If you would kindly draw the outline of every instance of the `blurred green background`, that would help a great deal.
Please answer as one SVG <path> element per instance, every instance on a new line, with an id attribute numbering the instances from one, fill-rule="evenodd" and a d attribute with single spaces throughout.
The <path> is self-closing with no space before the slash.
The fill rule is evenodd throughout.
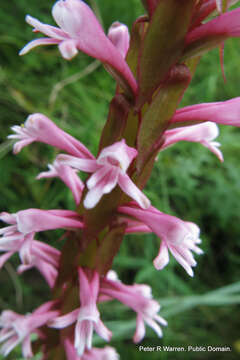
<path id="1" fill-rule="evenodd" d="M 198 264 L 195 270 L 195 276 L 192 280 L 172 257 L 169 266 L 161 272 L 155 270 L 151 262 L 157 254 L 160 240 L 153 236 L 127 236 L 113 265 L 122 280 L 128 283 L 146 283 L 152 286 L 154 295 L 162 305 L 161 315 L 166 317 L 170 325 L 164 329 L 164 338 L 159 340 L 149 328 L 146 337 L 141 345 L 150 346 L 162 345 L 179 346 L 229 346 L 233 349 L 230 353 L 202 352 L 179 353 L 175 352 L 147 353 L 138 351 L 138 347 L 131 342 L 135 325 L 134 314 L 116 303 L 103 307 L 103 318 L 115 332 L 113 344 L 123 359 L 197 359 L 238 359 L 240 355 L 240 344 L 238 307 L 240 302 L 239 266 L 240 202 L 240 130 L 232 127 L 221 127 L 221 134 L 218 139 L 222 144 L 225 161 L 222 165 L 214 155 L 200 145 L 191 143 L 180 143 L 160 154 L 146 192 L 155 207 L 186 220 L 195 222 L 201 227 L 204 255 L 196 257 Z M 57 208 L 75 209 L 71 193 L 57 179 L 36 181 L 35 176 L 46 168 L 56 155 L 55 149 L 39 144 L 34 144 L 26 148 L 16 157 L 11 152 L 11 147 L 6 139 L 12 125 L 23 123 L 30 112 L 42 112 L 53 120 L 62 128 L 80 140 L 96 154 L 99 137 L 108 113 L 108 105 L 114 93 L 115 84 L 111 77 L 95 61 L 80 53 L 73 61 L 67 62 L 61 58 L 56 47 L 40 47 L 23 57 L 18 57 L 18 51 L 29 41 L 35 37 L 24 20 L 25 14 L 30 14 L 44 22 L 53 24 L 50 12 L 53 1 L 11 0 L 0 3 L 0 137 L 1 211 L 13 212 L 30 207 L 46 209 Z M 192 83 L 185 95 L 181 105 L 229 99 L 240 95 L 240 76 L 239 63 L 240 43 L 239 38 L 225 42 L 225 69 L 227 80 L 225 84 L 221 75 L 218 50 L 212 51 L 202 59 Z M 10 308 L 18 312 L 28 312 L 50 298 L 50 293 L 41 276 L 34 269 L 18 277 L 15 270 L 20 260 L 15 255 L 0 272 L 0 309 Z M 140 0 L 113 1 L 109 0 L 88 1 L 99 12 L 106 31 L 115 19 L 125 23 L 130 27 L 136 17 L 144 13 Z M 59 247 L 59 232 L 39 233 L 38 238 Z M 8 359 L 22 359 L 20 346 L 10 354 Z"/>

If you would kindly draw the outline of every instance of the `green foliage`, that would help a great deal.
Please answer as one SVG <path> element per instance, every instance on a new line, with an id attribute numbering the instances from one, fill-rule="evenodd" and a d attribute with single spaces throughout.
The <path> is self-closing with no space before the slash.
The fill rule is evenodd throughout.
<path id="1" fill-rule="evenodd" d="M 197 257 L 198 265 L 193 279 L 189 278 L 181 267 L 177 265 L 172 257 L 167 268 L 160 272 L 154 269 L 152 262 L 158 251 L 159 241 L 154 235 L 127 236 L 114 263 L 114 267 L 119 273 L 121 279 L 127 283 L 144 282 L 152 286 L 154 295 L 163 305 L 162 315 L 168 319 L 169 325 L 164 331 L 164 339 L 158 340 L 149 329 L 143 346 L 165 345 L 180 346 L 209 344 L 214 346 L 227 345 L 234 347 L 232 353 L 221 354 L 221 359 L 235 359 L 237 355 L 237 342 L 239 338 L 237 331 L 236 304 L 239 304 L 239 282 L 229 288 L 225 287 L 239 280 L 239 250 L 240 196 L 239 179 L 240 129 L 221 127 L 220 141 L 226 161 L 221 165 L 213 154 L 198 144 L 180 143 L 160 154 L 146 192 L 156 207 L 163 211 L 197 223 L 202 229 L 204 255 Z M 12 125 L 23 123 L 30 112 L 42 112 L 51 118 L 63 129 L 82 141 L 92 152 L 96 153 L 99 137 L 107 116 L 109 102 L 113 96 L 115 84 L 101 66 L 87 76 L 83 70 L 94 61 L 81 54 L 69 63 L 63 60 L 55 47 L 40 48 L 21 58 L 16 55 L 19 49 L 33 37 L 29 26 L 23 22 L 26 13 L 53 24 L 49 11 L 53 3 L 46 0 L 39 2 L 24 0 L 11 0 L 0 4 L 0 49 L 1 55 L 0 78 L 0 132 L 1 136 L 0 157 L 1 188 L 0 195 L 2 210 L 12 212 L 31 207 L 75 209 L 72 195 L 58 179 L 36 181 L 34 177 L 54 159 L 56 152 L 48 146 L 34 144 L 24 150 L 16 157 L 11 154 L 11 145 L 6 139 Z M 225 48 L 225 67 L 227 83 L 222 80 L 217 49 L 202 58 L 190 88 L 182 100 L 181 106 L 209 101 L 217 101 L 239 96 L 239 39 L 227 41 Z M 3 310 L 8 307 L 20 312 L 27 312 L 49 299 L 49 291 L 40 275 L 34 269 L 18 277 L 14 270 L 19 262 L 17 256 L 0 272 L 0 306 Z M 133 313 L 114 303 L 112 307 L 104 307 L 104 315 L 119 336 L 114 339 L 114 343 L 123 359 L 160 359 L 159 353 L 140 353 L 130 339 L 134 331 Z M 130 25 L 143 11 L 139 0 L 121 1 L 88 1 L 98 6 L 106 29 L 116 19 Z M 41 239 L 59 248 L 63 242 L 58 240 L 62 233 L 48 232 L 40 235 Z M 161 353 L 161 359 L 186 359 L 182 353 Z M 20 347 L 9 354 L 9 359 L 21 360 Z M 191 353 L 191 359 L 203 359 L 202 353 Z M 218 359 L 220 354 L 208 353 L 208 359 Z"/>

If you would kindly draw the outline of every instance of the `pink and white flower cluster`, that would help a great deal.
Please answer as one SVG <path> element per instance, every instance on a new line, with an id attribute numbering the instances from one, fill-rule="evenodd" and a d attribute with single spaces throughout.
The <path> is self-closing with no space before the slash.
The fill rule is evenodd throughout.
<path id="1" fill-rule="evenodd" d="M 111 271 L 105 277 L 101 277 L 97 271 L 93 271 L 89 269 L 78 268 L 79 294 L 79 300 L 80 306 L 69 313 L 60 316 L 61 311 L 59 302 L 49 302 L 36 309 L 32 314 L 22 315 L 17 314 L 11 311 L 4 311 L 0 318 L 0 343 L 2 343 L 1 352 L 5 357 L 12 351 L 15 346 L 22 342 L 22 350 L 24 358 L 29 358 L 33 356 L 31 346 L 31 334 L 36 333 L 41 336 L 41 327 L 46 326 L 57 329 L 69 328 L 74 323 L 74 328 L 62 339 L 68 360 L 77 359 L 85 360 L 96 359 L 111 360 L 118 359 L 117 353 L 110 347 L 106 347 L 102 349 L 96 349 L 92 347 L 93 330 L 106 341 L 110 341 L 112 334 L 102 321 L 97 306 L 99 302 L 116 299 L 136 312 L 137 317 L 136 326 L 136 331 L 134 337 L 134 342 L 140 342 L 145 334 L 145 323 L 151 327 L 159 336 L 162 337 L 162 331 L 159 324 L 164 326 L 168 324 L 163 318 L 158 315 L 160 307 L 157 301 L 153 300 L 151 294 L 151 288 L 146 285 L 135 284 L 131 286 L 122 284 L 118 279 L 115 273 Z"/>
<path id="2" fill-rule="evenodd" d="M 0 317 L 0 334 L 1 352 L 5 357 L 21 342 L 23 358 L 32 358 L 31 335 L 35 332 L 45 343 L 43 360 L 48 358 L 48 339 L 45 335 L 44 328 L 54 332 L 60 331 L 58 338 L 68 360 L 117 360 L 118 356 L 115 350 L 109 346 L 99 349 L 92 347 L 93 335 L 95 331 L 104 341 L 110 341 L 112 334 L 102 320 L 98 304 L 116 299 L 136 313 L 136 328 L 133 340 L 136 344 L 145 337 L 145 324 L 152 328 L 158 336 L 162 336 L 161 326 L 166 326 L 167 322 L 159 315 L 160 305 L 152 298 L 151 287 L 142 284 L 124 285 L 113 271 L 99 270 L 99 250 L 115 224 L 123 225 L 123 235 L 131 233 L 155 233 L 161 240 L 159 251 L 153 262 L 156 269 L 161 271 L 169 262 L 169 252 L 189 275 L 193 277 L 193 268 L 197 265 L 192 253 L 202 254 L 199 227 L 195 224 L 164 213 L 153 207 L 149 199 L 137 185 L 136 172 L 139 153 L 138 131 L 132 143 L 124 133 L 105 147 L 95 156 L 79 141 L 61 129 L 45 115 L 38 113 L 29 115 L 23 126 L 12 126 L 13 133 L 8 138 L 14 140 L 13 150 L 16 155 L 25 147 L 34 142 L 41 142 L 54 147 L 63 152 L 58 154 L 52 165 L 48 164 L 49 170 L 39 173 L 37 179 L 58 177 L 72 192 L 76 205 L 80 205 L 79 211 L 31 209 L 19 211 L 13 214 L 1 212 L 0 219 L 8 225 L 0 229 L 0 269 L 14 253 L 18 253 L 21 263 L 18 268 L 18 274 L 35 266 L 46 280 L 50 288 L 54 288 L 59 296 L 57 301 L 47 302 L 30 314 L 22 315 L 9 311 L 4 311 Z M 53 7 L 52 14 L 58 27 L 42 23 L 28 14 L 25 21 L 33 27 L 35 33 L 43 33 L 46 37 L 31 41 L 21 50 L 20 56 L 40 45 L 58 45 L 59 50 L 64 59 L 70 60 L 81 51 L 101 61 L 106 69 L 114 76 L 119 85 L 116 91 L 118 98 L 127 103 L 128 110 L 133 117 L 137 113 L 140 127 L 144 110 L 135 106 L 141 89 L 127 62 L 130 43 L 129 33 L 126 26 L 118 22 L 113 23 L 106 35 L 94 13 L 83 0 L 58 0 Z M 160 142 L 152 145 L 153 149 L 160 152 L 181 141 L 200 143 L 216 155 L 219 160 L 223 162 L 223 155 L 219 148 L 220 144 L 214 140 L 219 136 L 218 124 L 240 126 L 240 97 L 223 102 L 199 104 L 178 109 L 168 121 Z M 77 240 L 79 246 L 88 246 L 91 239 L 85 214 L 91 213 L 91 209 L 101 212 L 103 201 L 108 195 L 110 199 L 115 188 L 121 194 L 119 202 L 111 212 L 107 226 L 101 229 L 101 234 L 94 234 L 93 242 L 96 249 L 96 262 L 89 267 L 78 263 L 73 258 L 73 274 L 63 280 L 61 271 L 65 272 L 64 265 L 64 253 L 47 244 L 35 239 L 36 233 L 49 230 L 64 229 Z M 209 36 L 217 43 L 231 36 L 240 36 L 239 15 L 240 9 L 225 13 L 224 2 L 215 0 L 200 1 L 193 9 L 191 24 L 185 38 L 182 55 L 192 57 L 192 51 L 204 51 L 205 47 L 197 49 L 198 43 L 205 44 L 207 48 L 212 46 L 208 44 Z M 155 10 L 158 5 L 159 0 L 144 0 L 145 6 L 148 11 L 148 17 L 138 40 L 144 42 L 147 37 L 144 32 L 151 23 Z M 221 14 L 215 19 L 202 23 L 215 9 Z M 75 295 L 74 301 L 66 306 L 65 302 L 72 290 Z M 84 183 L 81 179 L 81 171 L 90 175 Z M 149 106 L 155 94 L 151 94 L 144 105 Z"/>

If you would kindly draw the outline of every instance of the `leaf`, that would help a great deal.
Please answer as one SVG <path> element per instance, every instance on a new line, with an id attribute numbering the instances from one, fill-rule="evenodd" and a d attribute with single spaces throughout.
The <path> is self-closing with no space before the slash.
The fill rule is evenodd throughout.
<path id="1" fill-rule="evenodd" d="M 148 20 L 145 16 L 141 16 L 143 17 L 138 18 L 133 25 L 131 33 L 129 51 L 128 51 L 126 60 L 132 72 L 135 77 L 137 76 L 137 71 L 139 55 L 141 45 L 144 36 L 148 27 Z"/>
<path id="2" fill-rule="evenodd" d="M 142 120 L 137 141 L 138 146 L 137 171 L 139 175 L 148 160 L 156 150 L 160 144 L 163 132 L 166 128 L 169 121 L 173 115 L 180 100 L 186 88 L 189 84 L 191 79 L 191 75 L 188 68 L 184 65 L 179 65 L 174 67 L 167 82 L 158 92 L 155 96 L 151 104 L 145 113 Z"/>
<path id="3" fill-rule="evenodd" d="M 169 70 L 177 61 L 183 49 L 185 36 L 190 22 L 193 6 L 195 2 L 194 0 L 169 0 L 167 1 L 160 1 L 151 19 L 142 47 L 138 74 L 139 92 L 139 96 L 137 102 L 137 107 L 141 107 L 141 105 L 150 99 L 153 93 L 164 79 L 166 76 Z"/>

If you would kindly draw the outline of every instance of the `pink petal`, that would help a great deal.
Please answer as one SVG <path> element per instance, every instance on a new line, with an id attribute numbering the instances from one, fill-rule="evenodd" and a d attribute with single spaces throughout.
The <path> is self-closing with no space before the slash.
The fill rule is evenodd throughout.
<path id="1" fill-rule="evenodd" d="M 78 50 L 76 46 L 76 41 L 74 40 L 65 40 L 67 41 L 62 41 L 59 45 L 59 49 L 61 54 L 64 59 L 69 60 L 70 60 L 78 54 Z"/>
<path id="2" fill-rule="evenodd" d="M 211 121 L 220 124 L 236 126 L 240 127 L 240 97 L 238 97 L 233 99 L 222 102 L 214 103 L 206 103 L 190 106 L 185 107 L 181 109 L 177 110 L 170 123 L 193 121 Z"/>
<path id="3" fill-rule="evenodd" d="M 87 185 L 88 189 L 91 189 L 97 185 L 106 175 L 112 169 L 108 166 L 102 166 L 97 170 L 93 173 L 93 174 L 87 181 Z"/>
<path id="4" fill-rule="evenodd" d="M 150 204 L 151 204 L 149 200 L 144 194 L 132 181 L 127 174 L 125 174 L 121 172 L 119 175 L 118 182 L 119 185 L 123 192 L 124 192 L 130 197 L 136 201 L 141 207 L 141 208 L 145 209 L 149 208 Z"/>
<path id="5" fill-rule="evenodd" d="M 8 252 L 0 256 L 0 269 L 4 266 L 5 262 L 13 255 L 15 251 L 10 251 L 12 252 Z"/>
<path id="6" fill-rule="evenodd" d="M 83 224 L 80 221 L 52 214 L 48 211 L 37 209 L 29 209 L 27 210 L 19 211 L 17 214 L 17 218 L 18 228 L 21 233 L 26 234 L 33 232 L 36 232 L 55 229 L 60 228 L 82 228 Z"/>
<path id="7" fill-rule="evenodd" d="M 30 51 L 31 50 L 38 46 L 44 45 L 48 45 L 59 44 L 59 40 L 50 38 L 41 38 L 39 39 L 33 40 L 31 41 L 23 47 L 19 53 L 20 56 L 24 55 Z M 15 150 L 15 153 L 19 152 L 21 150 L 21 146 L 19 145 L 18 146 Z"/>
<path id="8" fill-rule="evenodd" d="M 59 41 L 63 39 L 68 35 L 65 33 L 60 29 L 56 27 L 50 26 L 52 25 L 45 24 L 41 22 L 37 19 L 29 15 L 27 15 L 25 19 L 27 23 L 33 27 L 36 30 L 48 36 L 49 37 Z"/>
<path id="9" fill-rule="evenodd" d="M 129 32 L 127 26 L 123 24 L 118 22 L 114 22 L 109 29 L 108 33 L 108 37 L 114 45 L 117 48 L 124 58 L 126 57 L 129 48 L 130 38 Z"/>
<path id="10" fill-rule="evenodd" d="M 138 314 L 137 313 L 136 326 L 136 330 L 133 339 L 134 343 L 138 343 L 141 342 L 145 335 L 145 328 L 144 321 L 142 315 Z"/>
<path id="11" fill-rule="evenodd" d="M 171 247 L 172 248 L 169 248 L 172 254 L 180 265 L 185 269 L 189 276 L 193 277 L 194 275 L 193 271 L 191 267 L 188 263 L 175 249 Z"/>
<path id="12" fill-rule="evenodd" d="M 112 336 L 112 332 L 105 326 L 103 322 L 99 319 L 97 323 L 94 324 L 94 328 L 97 334 L 106 341 L 110 341 Z"/>
<path id="13" fill-rule="evenodd" d="M 79 309 L 75 309 L 75 310 L 65 315 L 57 317 L 53 319 L 48 322 L 48 326 L 54 328 L 58 329 L 62 329 L 72 324 L 76 321 L 78 317 Z"/>
<path id="14" fill-rule="evenodd" d="M 98 202 L 99 202 L 103 195 L 111 192 L 112 190 L 116 185 L 118 180 L 118 176 L 119 170 L 117 167 L 112 167 L 107 173 L 99 182 L 95 187 L 89 190 L 84 200 L 84 207 L 88 209 L 95 207 Z"/>
<path id="15" fill-rule="evenodd" d="M 186 41 L 186 45 L 189 45 L 196 41 L 200 41 L 205 38 L 210 38 L 216 36 L 236 37 L 240 36 L 240 26 L 239 21 L 240 9 L 236 9 L 225 13 L 195 28 L 187 34 Z"/>
<path id="16" fill-rule="evenodd" d="M 21 261 L 24 265 L 31 265 L 32 261 L 32 248 L 33 234 L 28 234 L 25 238 L 23 244 L 20 249 L 19 254 Z"/>
<path id="17" fill-rule="evenodd" d="M 72 167 L 86 172 L 91 172 L 89 173 L 96 171 L 99 167 L 96 162 L 96 160 L 90 159 L 84 159 L 68 155 L 62 154 L 61 154 L 57 156 L 56 160 L 64 164 Z"/>
<path id="18" fill-rule="evenodd" d="M 26 337 L 25 338 L 22 343 L 22 353 L 24 358 L 28 359 L 32 357 L 33 357 L 33 355 L 31 343 L 30 335 Z"/>
<path id="19" fill-rule="evenodd" d="M 165 242 L 163 241 L 162 240 L 160 247 L 159 252 L 157 256 L 154 260 L 153 263 L 155 267 L 157 270 L 161 270 L 169 263 L 169 259 L 168 248 Z"/>

